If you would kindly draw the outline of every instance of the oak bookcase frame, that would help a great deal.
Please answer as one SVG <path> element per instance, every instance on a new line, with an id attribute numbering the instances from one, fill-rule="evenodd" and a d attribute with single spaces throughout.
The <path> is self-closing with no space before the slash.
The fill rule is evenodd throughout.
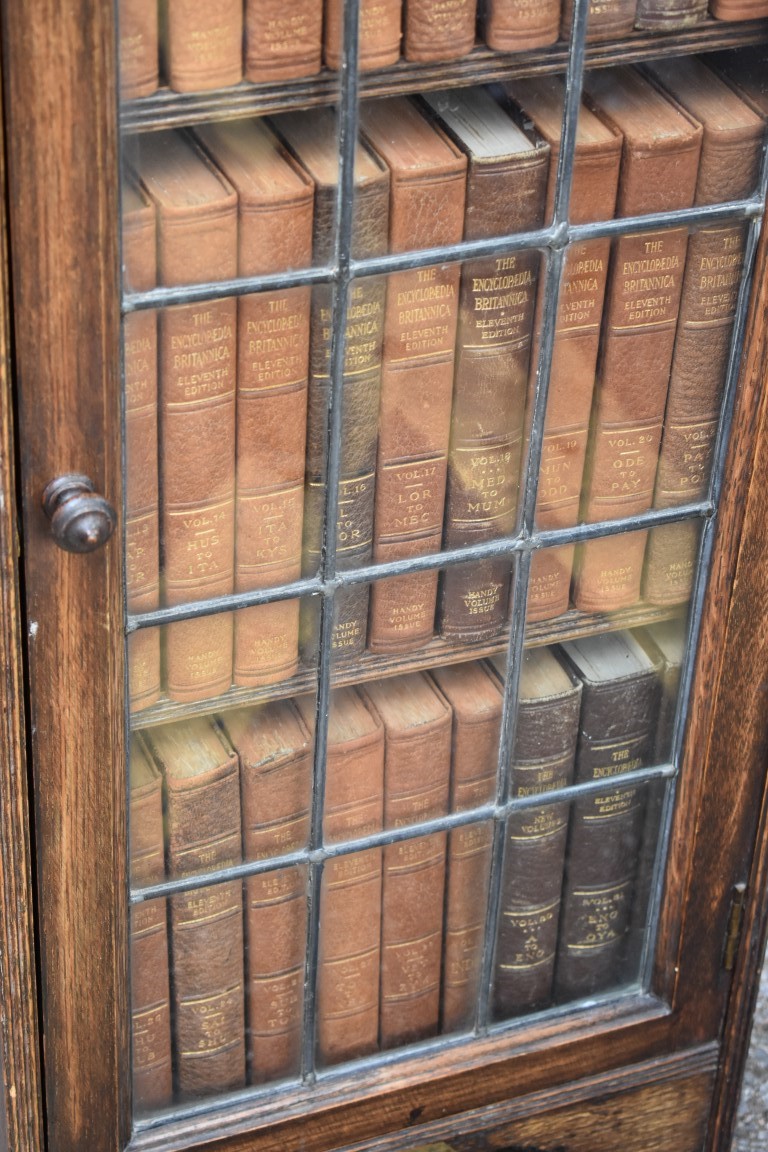
<path id="1" fill-rule="evenodd" d="M 37 932 L 44 1060 L 40 1068 L 32 1045 L 4 1041 L 8 1081 L 20 1087 L 29 1131 L 16 1131 L 14 1149 L 42 1147 L 36 1080 L 43 1071 L 46 1146 L 53 1152 L 210 1147 L 228 1151 L 403 1149 L 440 1141 L 465 1140 L 468 1146 L 626 1150 L 724 1148 L 732 1116 L 730 1079 L 741 1058 L 766 915 L 758 898 L 768 866 L 767 712 L 768 669 L 768 397 L 768 243 L 761 239 L 725 474 L 729 481 L 716 515 L 709 501 L 692 510 L 706 518 L 713 563 L 700 628 L 683 756 L 650 993 L 629 996 L 414 1056 L 292 1092 L 289 1098 L 257 1097 L 131 1134 L 127 974 L 127 904 L 122 562 L 119 538 L 90 556 L 72 556 L 55 548 L 39 500 L 46 483 L 61 472 L 86 472 L 116 506 L 121 507 L 118 149 L 114 12 L 106 0 L 27 0 L 22 4 L 2 3 L 10 246 L 23 529 L 24 614 L 16 596 L 12 504 L 3 507 L 3 611 L 12 623 L 10 661 L 19 670 L 19 620 L 25 619 L 37 882 Z M 34 984 L 24 923 L 29 907 L 24 786 L 4 769 L 18 840 L 3 848 L 3 866 L 19 877 L 17 891 L 2 890 L 2 926 L 22 924 L 8 955 L 27 981 L 22 996 L 0 966 L 3 995 L 35 1035 Z M 768 40 L 768 23 L 728 26 L 713 23 L 659 41 L 641 34 L 588 52 L 589 62 L 609 62 Z M 275 110 L 276 94 L 245 86 L 233 96 L 177 98 L 166 94 L 136 103 L 125 116 L 126 128 L 153 127 L 221 114 L 242 96 L 238 110 Z M 503 59 L 481 50 L 439 74 L 440 85 L 563 68 L 566 59 L 561 50 Z M 408 91 L 437 84 L 436 70 L 403 65 L 362 83 L 363 91 Z M 734 977 L 721 964 L 734 885 L 747 884 L 746 919 Z M 283 107 L 328 102 L 328 84 L 324 79 L 286 86 Z M 753 202 L 675 215 L 690 222 L 755 216 L 763 205 Z M 560 239 L 547 230 L 505 242 L 506 249 L 549 244 L 551 283 L 557 283 Z M 22 763 L 20 700 L 4 685 L 12 723 L 3 734 L 3 751 L 16 746 L 16 763 Z M 483 254 L 490 247 L 484 242 L 419 255 L 411 264 Z M 125 301 L 128 309 L 193 297 L 182 290 L 161 290 Z M 387 271 L 403 264 L 399 257 L 382 257 L 360 269 L 347 259 L 338 283 L 361 271 Z M 600 235 L 653 227 L 658 218 L 600 226 Z M 350 74 L 343 94 L 352 122 L 357 80 Z M 4 409 L 3 446 L 8 459 L 13 437 Z M 240 281 L 215 293 L 251 291 L 253 283 Z M 217 606 L 257 602 L 253 593 Z M 314 270 L 291 278 L 296 283 L 318 279 Z M 679 518 L 677 509 L 642 522 Z M 200 606 L 165 615 L 197 615 Z"/>

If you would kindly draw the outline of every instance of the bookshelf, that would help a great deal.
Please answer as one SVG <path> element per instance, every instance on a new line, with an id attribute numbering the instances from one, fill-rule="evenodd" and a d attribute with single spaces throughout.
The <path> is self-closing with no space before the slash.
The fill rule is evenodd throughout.
<path id="1" fill-rule="evenodd" d="M 109 6 L 86 0 L 83 11 L 50 13 L 40 0 L 23 8 L 7 4 L 6 131 L 19 452 L 9 491 L 18 489 L 22 519 L 23 607 L 19 607 L 12 507 L 2 507 L 4 611 L 27 695 L 37 894 L 32 920 L 26 796 L 18 772 L 24 724 L 19 692 L 2 685 L 9 721 L 1 779 L 18 804 L 0 852 L 16 888 L 1 893 L 0 926 L 21 925 L 8 954 L 28 993 L 22 1004 L 5 967 L 0 974 L 13 1028 L 5 1024 L 6 1107 L 12 1152 L 32 1152 L 43 1128 L 51 1152 L 222 1147 L 227 1152 L 301 1146 L 308 1152 L 402 1152 L 436 1146 L 460 1152 L 497 1146 L 640 1152 L 659 1146 L 725 1152 L 733 1097 L 766 915 L 758 898 L 768 858 L 761 666 L 768 650 L 765 509 L 766 247 L 755 193 L 724 222 L 747 219 L 755 288 L 743 291 L 714 482 L 698 508 L 677 518 L 706 525 L 703 558 L 712 562 L 694 587 L 690 617 L 696 646 L 679 671 L 682 681 L 671 759 L 651 753 L 626 781 L 581 775 L 538 804 L 513 796 L 509 769 L 516 739 L 524 652 L 687 621 L 688 605 L 652 606 L 642 600 L 613 612 L 568 611 L 527 627 L 519 605 L 502 632 L 466 645 L 435 638 L 413 651 L 336 658 L 327 616 L 318 661 L 277 683 L 180 703 L 165 697 L 131 714 L 127 700 L 122 540 L 86 557 L 65 556 L 50 542 L 38 503 L 43 484 L 69 469 L 83 470 L 117 506 L 125 483 L 121 372 L 118 153 L 145 133 L 340 104 L 351 115 L 355 92 L 332 73 L 278 85 L 241 85 L 203 95 L 158 94 L 116 107 L 115 15 Z M 131 937 L 128 908 L 146 904 L 139 885 L 129 883 L 129 828 L 138 821 L 127 783 L 130 737 L 234 711 L 281 706 L 306 693 L 319 700 L 310 840 L 286 861 L 273 846 L 259 865 L 227 864 L 208 872 L 197 896 L 301 865 L 310 873 L 300 1067 L 262 1083 L 248 1071 L 241 1082 L 137 1112 L 131 1105 L 131 1070 L 141 1039 L 131 1028 Z M 323 958 L 323 868 L 362 853 L 483 826 L 497 826 L 480 992 L 471 1025 L 325 1065 L 317 1056 L 312 1035 L 324 1020 L 318 972 Z M 634 957 L 608 984 L 501 1019 L 490 1008 L 497 921 L 507 913 L 502 857 L 507 817 L 598 802 L 613 794 L 654 796 L 631 884 L 643 890 L 627 940 Z M 517 680 L 499 703 L 498 762 L 506 761 L 495 800 L 437 814 L 406 830 L 355 831 L 338 852 L 323 836 L 325 774 L 332 756 L 324 720 L 336 688 L 386 693 L 435 668 L 461 669 L 509 652 Z M 399 64 L 361 77 L 360 97 L 373 99 L 560 73 L 570 62 L 567 44 L 510 56 L 479 48 L 451 65 Z M 762 45 L 768 40 L 768 20 L 728 24 L 709 20 L 689 31 L 657 36 L 641 33 L 586 48 L 586 69 Z M 748 895 L 735 977 L 723 973 L 721 943 L 732 919 L 732 890 L 746 882 Z M 523 491 L 523 536 L 512 566 L 525 583 L 537 546 L 534 483 Z M 539 472 L 547 391 L 534 403 L 530 474 Z M 550 255 L 548 287 L 555 288 L 564 258 L 556 224 L 540 231 Z M 347 287 L 350 217 L 328 277 Z M 416 563 L 389 572 L 397 579 L 441 568 L 439 551 Z M 40 1038 L 46 1052 L 45 1109 L 40 1108 L 40 1062 L 23 1033 Z M 40 1021 L 34 1019 L 32 932 L 40 950 Z M 150 604 L 133 638 L 169 624 Z M 601 533 L 577 525 L 556 542 L 583 544 Z M 339 594 L 332 569 L 307 591 Z M 155 899 L 179 899 L 170 875 L 151 893 Z M 543 344 L 556 332 L 553 303 L 542 320 Z M 619 531 L 606 522 L 604 538 L 626 539 L 629 522 Z M 196 617 L 185 600 L 171 627 Z M 244 612 L 271 600 L 262 588 Z M 222 295 L 214 281 L 203 290 L 208 302 Z M 632 710 L 612 703 L 611 724 Z M 6 421 L 4 447 L 12 457 L 15 443 Z"/>

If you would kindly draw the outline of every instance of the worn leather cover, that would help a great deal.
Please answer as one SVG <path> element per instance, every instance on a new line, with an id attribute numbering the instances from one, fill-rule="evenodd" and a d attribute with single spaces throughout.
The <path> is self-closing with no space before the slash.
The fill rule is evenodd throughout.
<path id="1" fill-rule="evenodd" d="M 232 593 L 234 584 L 235 427 L 236 359 L 236 300 L 224 299 L 164 309 L 161 315 L 159 347 L 161 472 L 165 602 L 169 605 Z M 187 138 L 178 133 L 167 132 L 148 135 L 141 143 L 141 177 L 158 210 L 158 282 L 169 285 L 233 278 L 237 273 L 237 204 L 235 191 Z M 192 701 L 217 695 L 230 688 L 232 677 L 232 617 L 226 613 L 169 625 L 166 629 L 166 688 L 171 700 Z"/>
<path id="2" fill-rule="evenodd" d="M 710 0 L 709 10 L 711 15 L 719 20 L 734 21 L 760 19 L 768 17 L 768 3 L 764 0 Z"/>
<path id="3" fill-rule="evenodd" d="M 516 521 L 531 336 L 540 257 L 536 251 L 466 262 L 461 271 L 460 304 L 443 545 L 448 548 L 468 546 L 512 533 Z M 464 238 L 469 240 L 536 228 L 543 222 L 549 148 L 541 138 L 531 139 L 526 149 L 507 152 L 502 143 L 484 153 L 467 132 L 456 133 L 446 111 L 442 122 L 468 157 L 467 193 Z M 449 568 L 443 573 L 440 602 L 440 632 L 448 640 L 474 641 L 491 637 L 502 629 L 509 605 L 510 563 L 504 560 L 486 560 Z M 439 99 L 426 98 L 440 115 Z M 485 103 L 471 109 L 483 116 Z M 497 109 L 496 114 L 509 121 L 509 116 Z M 479 95 L 492 108 L 490 96 Z"/>
<path id="4" fill-rule="evenodd" d="M 747 224 L 721 224 L 694 232 L 690 236 L 655 489 L 654 507 L 668 507 L 702 499 L 708 488 L 745 249 Z M 647 69 L 653 79 L 703 125 L 703 138 L 695 202 L 702 205 L 748 197 L 756 189 L 764 129 L 763 122 L 737 95 L 699 60 L 678 60 L 673 67 L 660 63 Z M 643 581 L 643 597 L 652 603 L 662 605 L 687 601 L 691 592 L 700 535 L 697 524 L 681 523 L 653 529 L 649 534 Z"/>
<path id="5" fill-rule="evenodd" d="M 359 31 L 359 66 L 361 71 L 380 69 L 396 62 L 400 54 L 402 0 L 360 0 Z M 325 0 L 324 61 L 329 68 L 337 69 L 341 68 L 344 0 Z"/>
<path id="6" fill-rule="evenodd" d="M 124 320 L 124 362 L 126 461 L 126 584 L 128 609 L 132 612 L 150 611 L 159 605 L 159 517 L 157 409 L 157 315 L 151 311 L 128 314 Z M 156 224 L 154 207 L 133 183 L 125 182 L 123 189 L 123 262 L 126 287 L 140 292 L 156 285 Z M 132 633 L 128 642 L 129 688 L 131 709 L 136 711 L 155 702 L 161 691 L 160 636 L 157 628 Z"/>
<path id="7" fill-rule="evenodd" d="M 369 1054 L 378 1049 L 381 918 L 382 855 L 380 847 L 330 858 L 324 865 L 320 898 L 320 931 L 317 986 L 317 1040 L 319 1061 L 325 1065 Z M 330 705 L 323 833 L 328 844 L 380 832 L 383 822 L 384 732 L 381 722 L 354 689 L 334 690 Z M 315 698 L 303 697 L 297 702 L 307 726 L 314 725 Z"/>
<path id="8" fill-rule="evenodd" d="M 557 803 L 520 810 L 508 818 L 502 878 L 500 917 L 494 970 L 493 1013 L 499 1020 L 546 1007 L 551 1001 L 560 911 L 562 876 L 568 825 L 568 803 Z M 512 795 L 517 798 L 542 794 L 567 786 L 572 782 L 581 699 L 581 686 L 564 675 L 556 690 L 544 692 L 531 678 L 538 665 L 556 659 L 551 649 L 526 651 L 519 692 L 516 740 L 512 768 Z M 501 673 L 501 661 L 494 660 L 494 667 Z"/>
<path id="9" fill-rule="evenodd" d="M 237 880 L 191 890 L 170 898 L 170 923 L 172 966 L 171 990 L 174 1026 L 174 1069 L 176 1094 L 181 1098 L 206 1096 L 241 1087 L 245 1081 L 245 1057 L 242 881 Z M 171 879 L 238 864 L 242 859 L 239 765 L 236 753 L 226 750 L 210 720 L 189 723 L 186 748 L 169 753 L 160 730 L 151 730 L 148 741 L 164 776 L 167 865 Z M 211 746 L 220 743 L 220 763 L 185 776 L 184 762 L 194 759 L 199 735 L 207 724 L 206 739 Z"/>
<path id="10" fill-rule="evenodd" d="M 166 79 L 170 87 L 176 92 L 197 92 L 225 87 L 238 83 L 242 78 L 243 0 L 161 0 L 161 29 Z"/>
<path id="11" fill-rule="evenodd" d="M 307 869 L 295 866 L 276 869 L 246 878 L 245 887 L 247 1060 L 249 1083 L 259 1083 L 299 1073 L 301 1065 L 302 1022 L 307 913 L 306 901 Z M 244 859 L 256 861 L 304 849 L 309 840 L 313 741 L 293 701 L 276 701 L 252 709 L 223 714 L 221 722 L 240 757 Z"/>
<path id="12" fill-rule="evenodd" d="M 455 264 L 391 274 L 388 279 L 378 439 L 373 560 L 383 562 L 439 551 L 442 534 L 458 302 L 459 266 Z M 455 146 L 406 97 L 363 105 L 361 123 L 365 138 L 390 170 L 389 251 L 398 252 L 458 242 L 463 230 L 466 160 Z M 437 573 L 429 573 L 373 583 L 368 645 L 373 652 L 406 651 L 430 640 L 434 626 Z"/>
<path id="13" fill-rule="evenodd" d="M 525 51 L 554 43 L 558 38 L 560 26 L 560 0 L 486 0 L 483 24 L 483 33 L 486 44 L 496 51 Z"/>
<path id="14" fill-rule="evenodd" d="M 484 933 L 493 838 L 493 823 L 487 821 L 473 823 L 450 831 L 448 839 L 441 1007 L 441 1032 L 470 1029 L 474 1022 L 482 964 Z M 485 666 L 479 663 L 467 663 L 433 669 L 431 674 L 452 710 L 452 729 L 450 811 L 461 811 L 493 803 L 495 796 L 502 708 L 502 697 L 497 683 Z"/>
<path id="15" fill-rule="evenodd" d="M 652 764 L 659 698 L 659 664 L 648 659 L 648 668 L 601 682 L 594 682 L 571 660 L 573 671 L 582 681 L 582 704 L 575 776 L 575 783 L 617 777 L 617 788 L 572 803 L 564 885 L 562 918 L 555 979 L 555 997 L 560 1002 L 594 994 L 614 986 L 627 977 L 627 946 L 644 819 L 646 791 L 642 785 L 621 786 L 620 776 Z M 616 633 L 606 639 L 618 644 L 626 634 Z M 562 647 L 568 659 L 570 644 Z"/>
<path id="16" fill-rule="evenodd" d="M 638 0 L 635 24 L 636 28 L 662 32 L 672 31 L 691 27 L 707 19 L 708 0 Z"/>
<path id="17" fill-rule="evenodd" d="M 130 928 L 131 1015 L 133 1050 L 133 1107 L 139 1113 L 169 1104 L 172 1098 L 172 1089 L 169 973 L 166 899 L 159 898 L 134 905 L 131 909 Z M 130 755 L 130 884 L 135 888 L 162 882 L 165 878 L 161 777 L 150 763 L 138 738 L 133 738 Z"/>
<path id="18" fill-rule="evenodd" d="M 582 506 L 582 519 L 588 523 L 643 513 L 651 507 L 678 314 L 688 238 L 687 228 L 676 228 L 622 237 L 614 241 Z M 623 133 L 624 140 L 617 209 L 617 215 L 633 215 L 691 206 L 694 198 L 702 133 L 700 126 L 632 69 L 607 69 L 588 74 L 585 89 L 599 115 Z M 629 606 L 638 600 L 647 532 L 635 532 L 590 541 L 577 550 L 573 596 L 575 605 L 583 611 L 611 611 Z"/>
<path id="19" fill-rule="evenodd" d="M 567 253 L 560 295 L 551 365 L 536 513 L 537 528 L 546 530 L 573 526 L 577 523 L 610 252 L 610 240 L 597 238 L 571 246 Z M 577 225 L 614 217 L 622 143 L 620 134 L 604 125 L 583 105 L 578 122 L 569 210 L 569 220 Z M 561 133 L 565 85 L 560 77 L 542 77 L 514 82 L 506 90 L 551 146 L 547 191 L 547 219 L 552 215 Z M 566 546 L 538 551 L 532 557 L 527 612 L 529 622 L 554 618 L 568 609 L 574 547 Z M 540 281 L 529 384 L 531 397 L 535 386 L 538 356 L 536 334 L 541 330 L 544 280 Z"/>
<path id="20" fill-rule="evenodd" d="M 399 1046 L 437 1034 L 439 1021 L 446 849 L 446 833 L 436 833 L 386 845 L 383 851 L 380 1042 L 383 1049 Z M 386 828 L 398 828 L 448 813 L 451 748 L 451 709 L 424 674 L 410 674 L 365 685 L 364 695 L 383 722 L 385 733 L 384 819 Z"/>
<path id="21" fill-rule="evenodd" d="M 633 30 L 638 0 L 590 0 L 586 42 L 593 42 L 624 37 Z M 563 0 L 563 12 L 561 28 L 561 38 L 566 39 L 570 38 L 573 15 L 573 7 L 572 0 Z"/>
<path id="22" fill-rule="evenodd" d="M 287 4 L 282 0 L 246 0 L 244 21 L 245 27 L 245 78 L 251 82 L 262 83 L 295 79 L 315 74 L 321 69 L 323 0 L 292 0 Z"/>
<path id="23" fill-rule="evenodd" d="M 336 532 L 337 568 L 342 570 L 366 564 L 371 561 L 373 544 L 374 481 L 386 286 L 382 277 L 369 277 L 352 284 L 347 308 L 344 377 L 342 387 L 342 437 L 339 499 Z M 310 379 L 307 424 L 306 490 L 303 550 L 305 575 L 316 575 L 320 567 L 327 458 L 333 299 L 331 286 L 321 285 L 313 289 L 310 342 Z M 334 239 L 334 218 L 338 176 L 336 122 L 332 113 L 326 109 L 275 118 L 274 125 L 316 183 L 312 254 L 316 265 L 332 259 Z M 358 259 L 383 254 L 388 246 L 389 174 L 361 145 L 357 158 L 353 220 L 353 253 Z M 340 658 L 355 656 L 364 650 L 367 630 L 369 590 L 364 584 L 342 590 L 334 599 L 333 652 Z M 319 613 L 309 604 L 302 608 L 301 651 L 306 663 L 317 659 Z"/>
<path id="24" fill-rule="evenodd" d="M 454 60 L 468 54 L 474 45 L 477 4 L 477 0 L 406 0 L 404 15 L 404 55 L 407 60 L 420 63 Z"/>
<path id="25" fill-rule="evenodd" d="M 235 587 L 238 592 L 273 586 L 299 578 L 301 572 L 310 314 L 310 288 L 298 288 L 243 297 L 238 302 L 236 521 Z M 252 277 L 311 265 L 314 185 L 262 121 L 242 122 L 200 128 L 199 138 L 238 194 L 239 222 L 238 274 Z M 234 618 L 234 684 L 250 688 L 291 677 L 298 665 L 299 601 L 286 600 L 238 611 Z"/>
<path id="26" fill-rule="evenodd" d="M 123 99 L 131 99 L 152 94 L 158 88 L 158 68 L 159 48 L 157 0 L 119 0 L 119 58 L 120 94 Z"/>

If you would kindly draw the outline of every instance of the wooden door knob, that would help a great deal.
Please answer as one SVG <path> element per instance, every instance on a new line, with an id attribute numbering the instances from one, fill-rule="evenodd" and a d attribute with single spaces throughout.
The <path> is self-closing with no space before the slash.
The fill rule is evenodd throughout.
<path id="1" fill-rule="evenodd" d="M 106 543 L 111 536 L 117 523 L 116 511 L 105 498 L 94 491 L 94 484 L 87 476 L 72 474 L 56 478 L 47 485 L 42 496 L 43 509 L 51 524 L 52 535 L 57 545 L 64 550 L 75 553 L 86 553 L 94 551 Z"/>

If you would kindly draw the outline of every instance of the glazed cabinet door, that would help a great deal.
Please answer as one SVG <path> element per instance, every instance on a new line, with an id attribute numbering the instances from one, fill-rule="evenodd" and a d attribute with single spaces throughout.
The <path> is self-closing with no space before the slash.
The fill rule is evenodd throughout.
<path id="1" fill-rule="evenodd" d="M 743 1000 L 728 1001 L 735 968 L 744 989 L 756 940 L 765 776 L 764 661 L 768 599 L 764 530 L 765 239 L 768 12 L 670 5 L 474 3 L 237 0 L 52 4 L 3 5 L 10 229 L 47 1137 L 51 1152 L 127 1149 L 421 1148 L 699 1149 L 728 1131 L 723 1091 Z"/>

